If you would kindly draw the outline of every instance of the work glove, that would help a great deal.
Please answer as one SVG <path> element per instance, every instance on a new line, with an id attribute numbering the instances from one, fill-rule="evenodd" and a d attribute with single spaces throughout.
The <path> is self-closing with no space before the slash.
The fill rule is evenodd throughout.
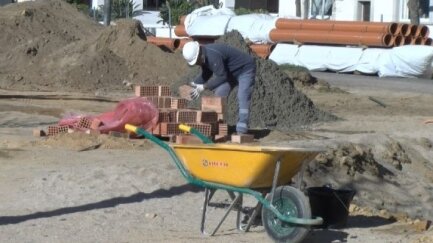
<path id="1" fill-rule="evenodd" d="M 193 82 L 191 82 L 190 85 L 195 88 L 190 92 L 191 99 L 192 98 L 194 100 L 198 99 L 200 96 L 201 92 L 205 91 L 204 90 L 204 85 L 202 84 L 196 84 Z"/>

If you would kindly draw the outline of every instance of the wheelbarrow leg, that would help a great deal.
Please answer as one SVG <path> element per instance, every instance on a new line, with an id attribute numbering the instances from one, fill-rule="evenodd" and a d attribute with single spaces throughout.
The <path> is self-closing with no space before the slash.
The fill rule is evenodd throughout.
<path id="1" fill-rule="evenodd" d="M 253 211 L 246 225 L 238 225 L 238 229 L 244 232 L 248 232 L 252 224 L 257 216 L 257 215 L 260 211 L 262 206 L 260 202 L 257 202 L 256 206 L 255 206 Z"/>
<path id="2" fill-rule="evenodd" d="M 273 202 L 273 197 L 275 190 L 275 189 L 277 185 L 279 175 L 280 167 L 281 161 L 280 163 L 280 158 L 279 158 L 276 163 L 275 168 L 273 180 L 271 194 L 271 198 L 270 203 L 272 206 Z"/>
<path id="3" fill-rule="evenodd" d="M 216 227 L 211 234 L 206 233 L 205 228 L 206 215 L 207 207 L 209 201 L 210 191 L 209 189 L 205 189 L 205 197 L 202 214 L 201 227 L 201 233 L 207 235 L 213 236 L 218 230 L 221 225 L 225 220 L 228 215 L 233 208 L 241 202 L 243 197 L 242 193 L 239 193 L 232 202 L 229 207 L 226 211 L 224 215 Z"/>

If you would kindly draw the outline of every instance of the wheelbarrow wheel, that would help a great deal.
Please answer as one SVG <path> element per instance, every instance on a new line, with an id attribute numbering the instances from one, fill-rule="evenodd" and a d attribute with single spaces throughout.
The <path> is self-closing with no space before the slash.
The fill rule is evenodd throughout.
<path id="1" fill-rule="evenodd" d="M 280 213 L 288 217 L 307 218 L 311 218 L 311 211 L 309 203 L 304 194 L 298 189 L 288 186 L 277 187 L 273 196 L 273 204 Z M 268 235 L 277 242 L 298 242 L 302 241 L 309 231 L 309 226 L 288 223 L 280 220 L 270 209 L 263 207 L 262 210 L 262 222 Z M 269 202 L 271 199 L 271 194 L 267 194 L 266 198 Z"/>

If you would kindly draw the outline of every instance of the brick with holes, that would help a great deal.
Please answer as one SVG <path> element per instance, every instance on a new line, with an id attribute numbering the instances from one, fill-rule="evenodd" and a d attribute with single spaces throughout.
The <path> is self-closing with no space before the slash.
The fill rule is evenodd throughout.
<path id="1" fill-rule="evenodd" d="M 214 111 L 218 113 L 224 113 L 226 108 L 226 98 L 224 97 L 209 97 L 203 96 L 201 102 L 201 110 L 204 111 Z"/>

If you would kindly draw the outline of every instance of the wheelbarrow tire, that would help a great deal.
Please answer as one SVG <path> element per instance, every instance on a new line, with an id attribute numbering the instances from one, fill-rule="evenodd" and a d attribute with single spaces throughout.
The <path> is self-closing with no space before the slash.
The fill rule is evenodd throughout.
<path id="1" fill-rule="evenodd" d="M 273 204 L 281 214 L 292 217 L 303 218 L 311 218 L 311 209 L 308 201 L 304 194 L 299 190 L 293 187 L 287 186 L 276 187 L 273 197 Z M 309 226 L 303 225 L 293 224 L 281 221 L 270 209 L 263 207 L 262 210 L 262 222 L 267 233 L 275 242 L 301 242 L 309 232 Z M 271 194 L 267 194 L 266 198 L 269 202 L 271 199 Z"/>

